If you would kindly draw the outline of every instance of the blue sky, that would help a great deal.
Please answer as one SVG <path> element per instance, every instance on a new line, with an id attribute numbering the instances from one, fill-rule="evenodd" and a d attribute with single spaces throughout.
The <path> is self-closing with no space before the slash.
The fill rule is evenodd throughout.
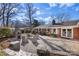
<path id="1" fill-rule="evenodd" d="M 50 21 L 51 17 L 51 16 L 56 17 L 58 17 L 56 16 L 62 13 L 65 13 L 69 15 L 70 16 L 70 20 L 75 20 L 79 19 L 79 4 L 77 3 L 35 3 L 34 6 L 34 8 L 38 9 L 37 10 L 35 14 L 36 15 L 36 19 L 41 20 L 43 20 L 47 22 Z M 21 20 L 22 19 L 26 18 L 25 15 L 25 8 L 23 4 L 21 4 L 19 10 L 23 12 L 18 15 L 20 17 L 15 17 Z"/>

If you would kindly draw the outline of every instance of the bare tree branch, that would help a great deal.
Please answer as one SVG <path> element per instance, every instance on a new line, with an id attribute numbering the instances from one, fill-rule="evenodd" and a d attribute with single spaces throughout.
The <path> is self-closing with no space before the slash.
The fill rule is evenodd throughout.
<path id="1" fill-rule="evenodd" d="M 36 9 L 34 9 L 34 5 L 32 3 L 28 3 L 27 5 L 26 3 L 26 7 L 27 13 L 26 14 L 29 19 L 30 25 L 31 29 L 32 27 L 32 22 L 34 18 L 33 16 L 36 12 Z"/>

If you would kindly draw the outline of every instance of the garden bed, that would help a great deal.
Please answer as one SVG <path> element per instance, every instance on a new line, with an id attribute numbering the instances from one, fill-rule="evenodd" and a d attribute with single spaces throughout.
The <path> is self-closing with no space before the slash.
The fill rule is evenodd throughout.
<path id="1" fill-rule="evenodd" d="M 8 56 L 8 54 L 3 51 L 3 46 L 2 48 L 0 44 L 0 56 Z"/>
<path id="2" fill-rule="evenodd" d="M 9 38 L 13 38 L 15 36 L 11 36 L 9 37 L 2 37 L 0 38 L 0 42 L 2 42 L 9 39 Z"/>
<path id="3" fill-rule="evenodd" d="M 2 50 L 0 50 L 0 56 L 7 56 L 9 55 Z"/>

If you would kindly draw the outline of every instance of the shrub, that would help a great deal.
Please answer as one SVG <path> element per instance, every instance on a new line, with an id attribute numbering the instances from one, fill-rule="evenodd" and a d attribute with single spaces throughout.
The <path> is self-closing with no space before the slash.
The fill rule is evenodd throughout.
<path id="1" fill-rule="evenodd" d="M 1 28 L 0 31 L 0 38 L 7 37 L 11 36 L 12 34 L 11 30 L 8 28 Z"/>
<path id="2" fill-rule="evenodd" d="M 2 50 L 0 50 L 0 56 L 7 56 L 9 55 Z"/>
<path id="3" fill-rule="evenodd" d="M 32 34 L 36 34 L 36 32 L 34 31 L 32 31 Z"/>
<path id="4" fill-rule="evenodd" d="M 51 36 L 53 37 L 57 37 L 55 33 L 52 33 Z"/>
<path id="5" fill-rule="evenodd" d="M 21 30 L 21 33 L 25 33 L 24 30 Z"/>
<path id="6" fill-rule="evenodd" d="M 28 29 L 24 32 L 29 33 L 32 31 L 29 29 Z"/>
<path id="7" fill-rule="evenodd" d="M 46 34 L 48 36 L 52 35 L 51 34 L 51 33 L 47 31 Z"/>

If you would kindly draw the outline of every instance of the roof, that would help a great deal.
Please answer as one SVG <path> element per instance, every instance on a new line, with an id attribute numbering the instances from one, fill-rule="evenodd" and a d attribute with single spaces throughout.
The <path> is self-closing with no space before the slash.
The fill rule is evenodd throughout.
<path id="1" fill-rule="evenodd" d="M 79 20 L 74 20 L 72 21 L 65 21 L 61 23 L 57 23 L 54 25 L 41 25 L 37 27 L 55 27 L 66 26 L 72 26 L 77 25 L 77 24 L 79 21 Z"/>
<path id="2" fill-rule="evenodd" d="M 77 25 L 77 24 L 79 21 L 79 20 L 74 20 L 76 21 L 67 21 L 62 23 L 63 26 L 70 26 Z"/>
<path id="3" fill-rule="evenodd" d="M 50 27 L 50 25 L 39 25 L 41 26 L 36 26 L 39 27 Z"/>

